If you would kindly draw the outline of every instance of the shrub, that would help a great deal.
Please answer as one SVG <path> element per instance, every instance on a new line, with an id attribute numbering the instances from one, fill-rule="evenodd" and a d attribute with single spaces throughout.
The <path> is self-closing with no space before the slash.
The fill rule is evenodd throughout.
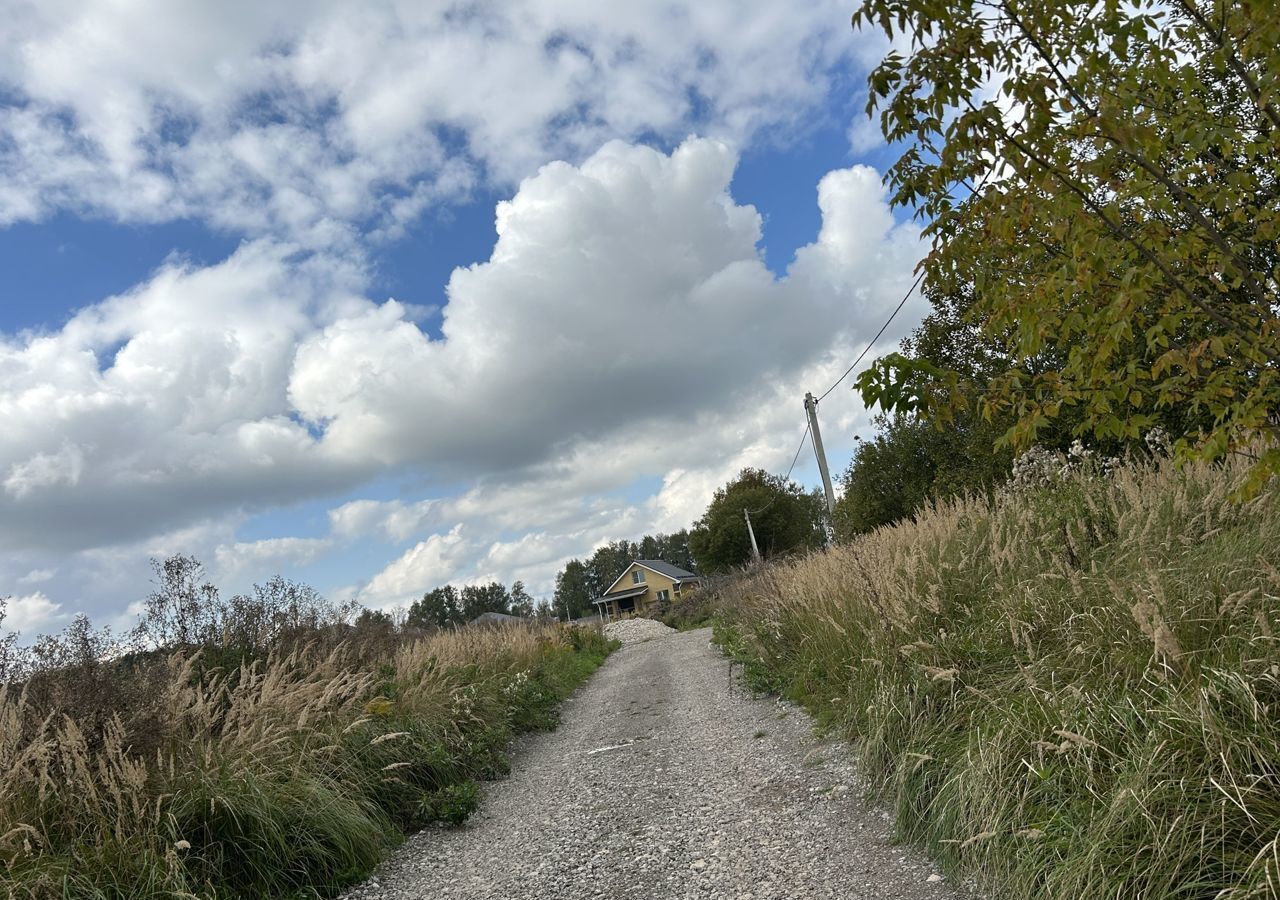
<path id="1" fill-rule="evenodd" d="M 712 623 L 723 604 L 735 596 L 745 578 L 751 578 L 751 570 L 740 570 L 730 574 L 707 580 L 696 589 L 686 592 L 679 598 L 673 601 L 660 617 L 664 624 L 679 630 L 690 630 L 706 626 Z"/>
<path id="2" fill-rule="evenodd" d="M 464 822 L 478 805 L 478 787 L 475 782 L 467 781 L 445 786 L 424 796 L 421 802 L 424 820 L 440 822 L 451 825 L 458 825 Z"/>

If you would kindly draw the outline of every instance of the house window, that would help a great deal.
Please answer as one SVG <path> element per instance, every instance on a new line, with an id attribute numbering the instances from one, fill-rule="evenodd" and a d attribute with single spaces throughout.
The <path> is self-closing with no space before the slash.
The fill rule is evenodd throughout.
<path id="1" fill-rule="evenodd" d="M 633 584 L 640 584 L 645 582 L 645 576 L 643 570 L 637 569 L 632 572 Z"/>
<path id="2" fill-rule="evenodd" d="M 670 598 L 670 594 L 669 590 L 661 590 L 657 592 L 657 600 L 662 603 L 668 602 Z"/>

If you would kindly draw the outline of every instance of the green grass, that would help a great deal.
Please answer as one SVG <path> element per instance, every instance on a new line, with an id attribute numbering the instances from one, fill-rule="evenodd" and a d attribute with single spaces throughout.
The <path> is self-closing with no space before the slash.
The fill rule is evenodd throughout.
<path id="1" fill-rule="evenodd" d="M 329 896 L 362 879 L 409 832 L 433 823 L 459 824 L 477 807 L 479 782 L 507 772 L 506 749 L 515 733 L 556 727 L 560 703 L 617 647 L 592 629 L 449 633 L 404 646 L 366 668 L 351 668 L 355 653 L 300 651 L 240 670 L 235 676 L 173 662 L 192 681 L 173 684 L 169 707 L 138 718 L 163 733 L 146 735 L 163 749 L 150 757 L 133 754 L 125 725 L 114 735 L 88 735 L 43 720 L 20 699 L 0 694 L 0 896 L 17 898 L 281 898 Z"/>
<path id="2" fill-rule="evenodd" d="M 1230 499 L 1241 474 L 1232 468 L 1129 468 L 1111 479 L 1071 479 L 1050 488 L 1007 493 L 991 504 L 965 500 L 926 511 L 914 522 L 879 531 L 840 549 L 761 573 L 723 601 L 715 635 L 727 652 L 745 662 L 748 682 L 799 701 L 828 729 L 851 740 L 877 799 L 894 809 L 899 838 L 928 847 L 953 874 L 975 875 L 994 896 L 1012 898 L 1167 898 L 1236 900 L 1278 896 L 1280 877 L 1280 576 L 1280 503 L 1274 486 L 1247 504 Z"/>
<path id="3" fill-rule="evenodd" d="M 714 586 L 704 586 L 686 592 L 682 597 L 673 600 L 665 612 L 659 617 L 664 624 L 683 632 L 706 627 L 712 624 L 715 612 L 719 605 L 721 589 Z"/>

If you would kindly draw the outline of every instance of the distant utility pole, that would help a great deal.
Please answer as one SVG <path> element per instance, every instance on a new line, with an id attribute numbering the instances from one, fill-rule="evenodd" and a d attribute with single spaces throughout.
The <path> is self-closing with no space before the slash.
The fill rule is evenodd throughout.
<path id="1" fill-rule="evenodd" d="M 804 403 L 809 422 L 816 457 L 819 469 L 823 482 L 829 517 L 829 523 L 834 523 L 834 509 L 835 499 L 819 427 L 817 415 L 817 401 L 811 392 L 806 392 Z M 833 541 L 829 526 L 827 532 L 827 539 L 828 545 Z"/>
<path id="2" fill-rule="evenodd" d="M 754 560 L 757 564 L 761 562 L 761 557 L 754 533 L 748 509 L 743 510 L 747 528 L 750 538 L 753 555 Z"/>

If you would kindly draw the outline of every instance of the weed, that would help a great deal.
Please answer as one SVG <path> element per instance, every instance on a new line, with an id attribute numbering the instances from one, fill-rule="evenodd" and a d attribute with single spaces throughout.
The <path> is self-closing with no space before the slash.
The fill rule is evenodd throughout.
<path id="1" fill-rule="evenodd" d="M 468 818 L 478 805 L 479 786 L 472 780 L 444 786 L 424 796 L 421 802 L 423 821 L 440 822 L 451 825 L 460 825 Z"/>
<path id="2" fill-rule="evenodd" d="M 162 570 L 169 581 L 150 606 L 149 633 L 174 640 L 175 648 L 114 652 L 109 633 L 94 633 L 84 621 L 38 646 L 42 659 L 23 658 L 6 642 L 6 683 L 0 684 L 0 896 L 38 900 L 49 898 L 271 897 L 328 895 L 363 877 L 406 832 L 432 822 L 460 823 L 476 807 L 477 781 L 506 773 L 506 748 L 514 733 L 555 726 L 558 703 L 600 664 L 613 647 L 597 630 L 518 626 L 405 635 L 371 625 L 368 636 L 341 623 L 309 593 L 274 582 L 262 611 L 242 604 L 226 616 L 201 608 L 213 589 L 198 585 L 189 560 Z M 237 635 L 232 643 L 207 643 L 216 632 Z"/>
<path id="3" fill-rule="evenodd" d="M 996 495 L 935 504 L 909 522 L 877 530 L 833 550 L 765 569 L 739 582 L 720 604 L 714 637 L 729 655 L 744 662 L 747 682 L 805 704 L 820 724 L 852 740 L 875 796 L 894 808 L 899 837 L 928 846 L 953 872 L 976 876 L 994 896 L 1016 898 L 1142 897 L 1231 900 L 1277 896 L 1280 867 L 1280 649 L 1275 638 L 1280 622 L 1280 493 L 1274 487 L 1244 504 L 1232 499 L 1244 476 L 1242 467 L 1151 463 L 1094 476 L 1070 473 L 1048 484 L 1029 484 Z"/>

